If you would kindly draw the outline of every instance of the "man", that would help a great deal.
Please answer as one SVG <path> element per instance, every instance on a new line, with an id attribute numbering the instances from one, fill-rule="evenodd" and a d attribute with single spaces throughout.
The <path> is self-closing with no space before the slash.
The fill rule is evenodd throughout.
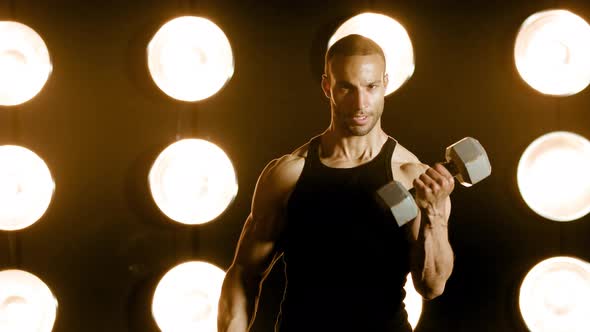
<path id="1" fill-rule="evenodd" d="M 388 79 L 383 51 L 374 41 L 358 35 L 351 35 L 336 42 L 327 52 L 321 86 L 331 105 L 331 124 L 326 130 L 292 153 L 271 161 L 262 172 L 256 185 L 251 212 L 245 223 L 232 264 L 226 274 L 219 304 L 218 327 L 221 332 L 246 332 L 252 327 L 262 283 L 276 261 L 283 256 L 287 283 L 276 328 L 279 332 L 342 331 L 411 331 L 403 304 L 405 278 L 410 271 L 417 291 L 427 300 L 441 295 L 453 268 L 453 253 L 448 240 L 447 226 L 451 207 L 449 196 L 454 187 L 454 178 L 440 163 L 430 169 L 382 130 L 380 121 L 384 106 L 384 95 Z M 417 218 L 400 228 L 376 199 L 376 190 L 394 179 L 416 190 L 416 199 L 420 212 Z"/>

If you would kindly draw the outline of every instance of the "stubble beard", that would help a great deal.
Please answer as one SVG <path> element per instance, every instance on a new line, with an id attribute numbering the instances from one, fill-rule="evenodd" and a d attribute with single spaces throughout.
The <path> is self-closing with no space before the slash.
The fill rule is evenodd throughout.
<path id="1" fill-rule="evenodd" d="M 341 132 L 347 136 L 364 136 L 368 134 L 373 130 L 377 123 L 380 117 L 380 112 L 371 111 L 363 113 L 367 116 L 368 123 L 362 126 L 357 125 L 353 124 L 351 118 L 350 120 L 351 115 L 347 114 L 341 114 L 336 113 L 336 119 Z"/>

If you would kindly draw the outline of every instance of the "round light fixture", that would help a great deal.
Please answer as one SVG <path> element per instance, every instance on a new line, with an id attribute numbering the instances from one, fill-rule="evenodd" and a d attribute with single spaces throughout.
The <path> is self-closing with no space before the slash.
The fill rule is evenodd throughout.
<path id="1" fill-rule="evenodd" d="M 578 332 L 587 331 L 590 324 L 590 275 L 590 267 L 588 263 L 571 257 L 553 257 L 539 263 L 528 272 L 520 288 L 519 301 L 520 309 L 523 319 L 531 332 L 552 332 L 559 331 Z"/>
<path id="2" fill-rule="evenodd" d="M 183 139 L 172 144 L 162 151 L 154 163 L 149 174 L 149 182 L 152 195 L 160 210 L 170 218 L 178 222 L 186 224 L 200 224 L 208 222 L 216 218 L 226 209 L 236 196 L 238 188 L 236 176 L 232 163 L 223 150 L 214 144 L 200 139 Z"/>
<path id="3" fill-rule="evenodd" d="M 514 53 L 516 68 L 523 79 L 533 88 L 544 94 L 559 96 L 566 96 L 575 94 L 586 88 L 590 82 L 590 25 L 580 17 L 566 10 L 548 10 L 534 14 L 525 20 L 518 33 L 515 44 Z"/>
<path id="4" fill-rule="evenodd" d="M 538 138 L 526 148 L 520 159 L 517 170 L 517 181 L 519 190 L 526 204 L 534 211 L 545 218 L 556 221 L 570 221 L 578 219 L 590 212 L 590 175 L 588 171 L 590 167 L 590 142 L 582 136 L 568 132 L 552 132 Z"/>
<path id="5" fill-rule="evenodd" d="M 187 332 L 192 331 L 217 332 L 217 307 L 225 272 L 214 265 L 205 262 L 193 261 L 180 264 L 167 272 L 158 284 L 153 296 L 152 307 L 152 315 L 162 332 Z"/>
<path id="6" fill-rule="evenodd" d="M 0 146 L 0 230 L 14 231 L 28 227 L 40 219 L 47 209 L 51 201 L 55 187 L 50 171 L 43 160 L 33 152 L 23 147 L 11 145 Z"/>
<path id="7" fill-rule="evenodd" d="M 11 21 L 0 21 L 0 105 L 7 106 L 14 106 L 25 102 L 31 99 L 40 92 L 47 80 L 52 70 L 52 67 L 47 48 L 42 38 L 31 28 L 23 24 Z"/>
<path id="8" fill-rule="evenodd" d="M 179 100 L 192 102 L 205 99 L 215 94 L 230 80 L 234 72 L 234 62 L 231 46 L 223 31 L 215 24 L 209 20 L 201 17 L 185 16 L 173 19 L 162 26 L 150 42 L 147 49 L 148 53 L 148 67 L 154 81 L 161 90 L 171 97 Z"/>
<path id="9" fill-rule="evenodd" d="M 351 18 L 343 23 L 332 36 L 327 44 L 329 48 L 337 41 L 342 38 L 351 34 L 358 34 L 371 39 L 381 46 L 386 59 L 386 71 L 389 77 L 389 82 L 384 95 L 388 95 L 401 87 L 412 75 L 414 71 L 414 57 L 412 44 L 408 34 L 403 26 L 395 20 L 388 16 L 375 13 L 362 13 Z"/>
<path id="10" fill-rule="evenodd" d="M 0 272 L 0 331 L 15 332 L 48 332 L 52 331 L 56 316 L 57 306 L 57 301 L 50 290 L 44 282 L 32 274 L 21 270 L 5 270 Z"/>

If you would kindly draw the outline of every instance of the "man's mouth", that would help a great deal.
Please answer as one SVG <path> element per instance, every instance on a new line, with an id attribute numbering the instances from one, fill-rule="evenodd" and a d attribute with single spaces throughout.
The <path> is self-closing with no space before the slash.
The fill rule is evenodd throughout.
<path id="1" fill-rule="evenodd" d="M 353 122 L 357 125 L 364 125 L 368 120 L 368 116 L 365 114 L 360 114 L 352 117 Z"/>

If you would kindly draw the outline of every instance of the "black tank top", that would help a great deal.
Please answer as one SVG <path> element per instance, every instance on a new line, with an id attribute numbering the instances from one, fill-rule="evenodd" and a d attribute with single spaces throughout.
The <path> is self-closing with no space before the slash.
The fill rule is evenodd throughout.
<path id="1" fill-rule="evenodd" d="M 386 209 L 380 206 L 375 195 L 378 188 L 393 180 L 391 158 L 397 142 L 392 138 L 388 139 L 377 156 L 369 162 L 353 168 L 330 168 L 320 162 L 319 155 L 320 136 L 311 139 L 302 173 L 289 199 L 287 206 L 287 223 L 281 241 L 285 266 L 286 286 L 275 331 L 286 332 L 344 331 L 367 332 L 386 332 L 412 331 L 403 304 L 405 293 L 403 288 L 409 269 L 409 248 L 404 228 L 399 228 Z"/>

